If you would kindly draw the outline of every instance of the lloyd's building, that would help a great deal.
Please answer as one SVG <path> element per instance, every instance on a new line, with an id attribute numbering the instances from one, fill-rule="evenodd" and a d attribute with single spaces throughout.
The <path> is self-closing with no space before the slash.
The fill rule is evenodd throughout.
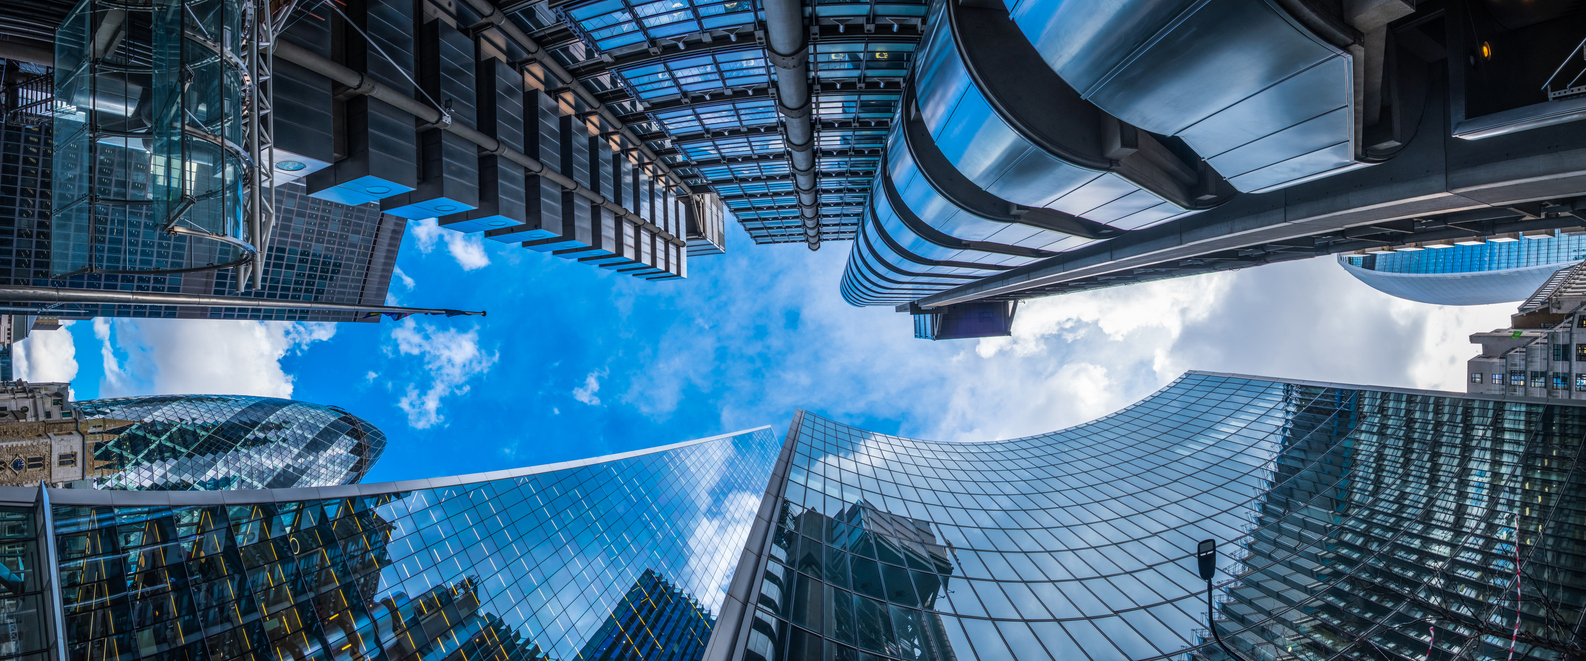
<path id="1" fill-rule="evenodd" d="M 389 483 L 247 491 L 0 490 L 0 657 L 11 659 L 303 659 L 880 661 L 1246 659 L 1575 659 L 1582 657 L 1586 516 L 1580 464 L 1586 408 L 1568 401 L 1386 389 L 1192 372 L 1132 406 L 1083 425 L 1027 438 L 979 442 L 931 442 L 872 433 L 800 411 L 782 441 L 763 428 L 596 459 L 476 475 Z M 1198 571 L 1198 544 L 1217 544 L 1211 583 Z"/>

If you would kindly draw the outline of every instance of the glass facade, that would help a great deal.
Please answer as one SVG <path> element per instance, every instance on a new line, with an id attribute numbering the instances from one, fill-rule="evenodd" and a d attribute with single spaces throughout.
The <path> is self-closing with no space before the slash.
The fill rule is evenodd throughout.
<path id="1" fill-rule="evenodd" d="M 337 408 L 289 400 L 243 396 L 176 395 L 94 400 L 73 403 L 82 421 L 88 459 L 85 476 L 96 488 L 126 490 L 234 490 L 330 486 L 357 483 L 385 450 L 386 436 L 369 422 Z"/>
<path id="2" fill-rule="evenodd" d="M 1446 305 L 1473 305 L 1523 301 L 1559 269 L 1586 259 L 1586 235 L 1561 236 L 1375 255 L 1340 255 L 1339 262 L 1349 273 L 1375 289 L 1396 297 L 1421 302 Z"/>
<path id="3" fill-rule="evenodd" d="M 768 532 L 731 603 L 739 605 L 737 632 L 718 626 L 720 657 L 760 661 L 1224 658 L 1207 629 L 1208 593 L 1192 558 L 1199 540 L 1216 539 L 1222 550 L 1215 593 L 1215 625 L 1222 638 L 1250 659 L 1505 658 L 1514 642 L 1514 658 L 1560 659 L 1579 655 L 1578 629 L 1586 599 L 1586 511 L 1577 464 L 1586 427 L 1586 408 L 1528 399 L 1496 399 L 1190 373 L 1145 400 L 1093 422 L 1048 434 L 1006 441 L 941 443 L 876 434 L 800 412 L 790 432 L 783 479 L 771 485 Z"/>
<path id="4" fill-rule="evenodd" d="M 740 433 L 606 458 L 463 477 L 249 494 L 196 492 L 156 494 L 49 489 L 48 496 L 68 659 L 387 659 L 697 659 L 724 597 L 780 448 L 768 427 Z M 40 580 L 32 566 L 12 563 L 0 552 L 0 563 L 35 584 Z M 24 654 L 42 649 L 42 638 L 13 649 Z"/>

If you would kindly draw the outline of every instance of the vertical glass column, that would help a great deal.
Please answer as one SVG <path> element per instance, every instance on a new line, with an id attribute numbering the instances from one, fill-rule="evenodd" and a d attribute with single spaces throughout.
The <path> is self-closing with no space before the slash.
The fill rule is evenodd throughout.
<path id="1" fill-rule="evenodd" d="M 57 31 L 55 81 L 58 103 L 53 129 L 54 165 L 52 275 L 97 274 L 171 274 L 236 266 L 251 260 L 254 240 L 245 221 L 252 163 L 245 146 L 245 125 L 253 110 L 243 101 L 250 82 L 242 53 L 247 0 L 82 0 Z"/>

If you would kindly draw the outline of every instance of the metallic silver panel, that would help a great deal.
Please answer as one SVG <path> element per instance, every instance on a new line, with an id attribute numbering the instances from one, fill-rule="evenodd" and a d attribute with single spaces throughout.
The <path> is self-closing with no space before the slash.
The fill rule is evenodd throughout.
<path id="1" fill-rule="evenodd" d="M 1010 6 L 1013 19 L 1053 69 L 1101 109 L 1147 131 L 1180 137 L 1242 192 L 1269 190 L 1354 168 L 1354 82 L 1350 54 L 1322 40 L 1266 0 L 1206 0 L 1198 3 L 1144 1 L 1078 5 L 1057 0 L 1019 0 Z"/>
<path id="2" fill-rule="evenodd" d="M 972 81 L 959 54 L 949 22 L 945 20 L 945 3 L 938 2 L 933 9 L 930 29 L 923 41 L 915 75 L 917 95 L 924 120 L 943 155 L 966 177 L 997 197 L 1027 206 L 1048 208 L 1097 221 L 1092 212 L 1118 223 L 1127 217 L 1120 208 L 1106 209 L 1109 204 L 1143 190 L 1120 175 L 1082 167 L 1047 152 L 1007 123 Z M 1153 209 L 1168 202 L 1147 192 L 1155 203 L 1131 202 L 1135 211 Z M 1159 212 L 1148 222 L 1129 223 L 1141 227 L 1165 215 Z M 1173 216 L 1183 210 L 1172 204 Z"/>

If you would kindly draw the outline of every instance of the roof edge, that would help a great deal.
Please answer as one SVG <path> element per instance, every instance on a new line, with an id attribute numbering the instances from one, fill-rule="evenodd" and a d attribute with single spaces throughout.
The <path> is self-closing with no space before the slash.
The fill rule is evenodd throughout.
<path id="1" fill-rule="evenodd" d="M 527 467 L 443 477 L 425 478 L 369 484 L 353 484 L 337 486 L 258 490 L 214 491 L 134 491 L 83 489 L 49 489 L 50 503 L 61 505 L 181 506 L 236 505 L 372 496 L 452 486 L 457 486 L 530 476 L 621 460 L 693 446 L 765 430 L 775 432 L 769 424 L 757 427 L 666 445 L 588 458 Z"/>

